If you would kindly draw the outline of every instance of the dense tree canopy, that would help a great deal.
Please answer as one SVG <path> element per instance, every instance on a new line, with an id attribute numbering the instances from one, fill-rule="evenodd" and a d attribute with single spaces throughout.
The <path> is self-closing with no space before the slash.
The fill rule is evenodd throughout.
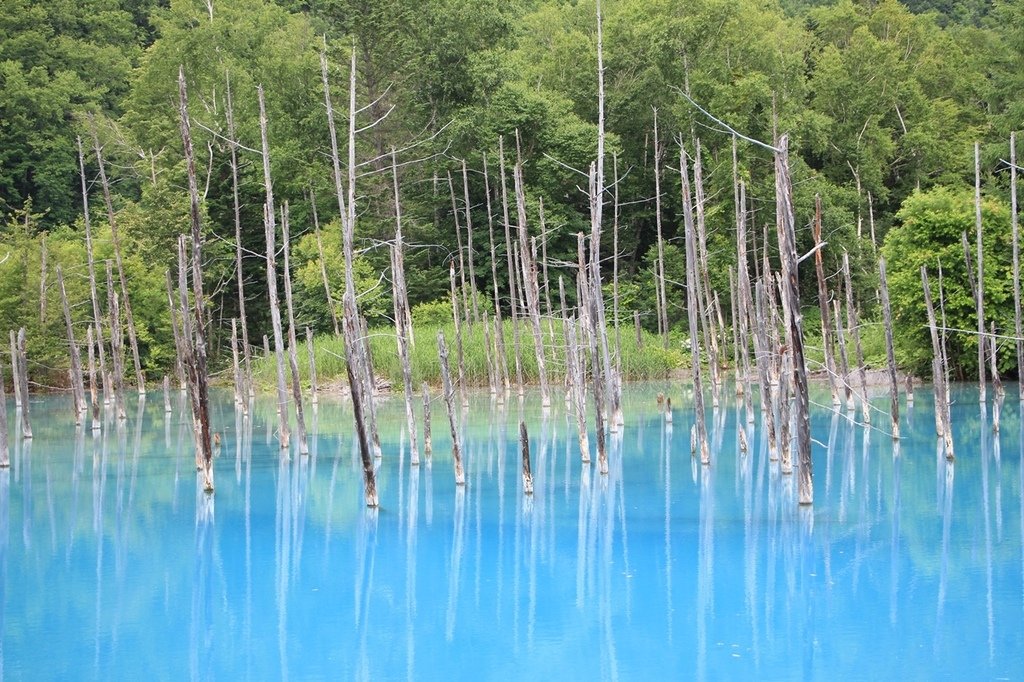
<path id="1" fill-rule="evenodd" d="M 464 210 L 462 160 L 466 160 L 478 287 L 491 292 L 488 225 L 495 229 L 499 287 L 508 279 L 501 193 L 501 164 L 511 194 L 513 162 L 521 154 L 530 231 L 541 236 L 540 206 L 553 281 L 575 261 L 577 232 L 590 229 L 585 172 L 598 147 L 595 0 L 380 0 L 169 0 L 0 1 L 0 260 L 0 319 L 4 329 L 25 324 L 43 362 L 59 368 L 63 335 L 53 277 L 42 287 L 41 244 L 47 241 L 50 268 L 63 264 L 77 320 L 88 318 L 76 136 L 83 138 L 91 214 L 101 260 L 111 249 L 91 139 L 99 139 L 121 231 L 146 367 L 163 372 L 173 354 L 162 279 L 177 235 L 188 230 L 188 205 L 176 106 L 178 68 L 187 77 L 208 246 L 206 268 L 215 322 L 238 316 L 228 92 L 239 146 L 239 199 L 249 326 L 255 340 L 267 331 L 266 275 L 262 262 L 264 197 L 256 87 L 265 87 L 271 162 L 277 203 L 290 206 L 300 322 L 327 333 L 330 327 L 312 232 L 314 200 L 323 231 L 332 286 L 340 286 L 339 232 L 319 60 L 326 51 L 338 124 L 347 127 L 349 62 L 355 49 L 358 114 L 357 278 L 371 323 L 385 322 L 391 310 L 387 243 L 395 232 L 390 150 L 396 149 L 412 303 L 445 298 L 448 263 L 457 249 L 448 173 L 459 213 Z M 679 143 L 693 155 L 699 139 L 704 171 L 711 285 L 724 294 L 736 259 L 731 136 L 693 103 L 748 137 L 769 141 L 781 131 L 790 134 L 800 250 L 808 251 L 815 194 L 823 197 L 826 271 L 835 273 L 845 250 L 852 256 L 858 297 L 869 316 L 875 303 L 875 246 L 886 240 L 897 313 L 908 326 L 921 324 L 914 283 L 921 260 L 933 258 L 936 206 L 956 216 L 973 178 L 972 142 L 981 140 L 993 247 L 1003 248 L 1006 233 L 1007 139 L 1024 117 L 1024 1 L 911 1 L 603 0 L 608 152 L 615 157 L 621 206 L 616 219 L 607 195 L 606 232 L 618 221 L 624 306 L 654 328 L 652 272 L 656 236 L 654 153 L 662 154 L 662 220 L 673 278 L 682 272 L 681 209 L 677 164 Z M 773 178 L 769 152 L 741 141 L 738 173 L 748 186 L 752 259 L 775 258 Z M 919 369 L 922 338 L 916 327 L 903 335 L 904 358 Z M 1002 289 L 992 294 L 993 319 L 1005 321 L 1007 300 Z M 682 323 L 683 296 L 677 287 L 671 321 Z M 40 296 L 49 300 L 52 320 L 40 317 Z M 656 110 L 662 149 L 652 148 Z M 603 240 L 604 257 L 612 257 L 611 238 Z M 813 277 L 805 276 L 802 285 L 813 296 Z"/>

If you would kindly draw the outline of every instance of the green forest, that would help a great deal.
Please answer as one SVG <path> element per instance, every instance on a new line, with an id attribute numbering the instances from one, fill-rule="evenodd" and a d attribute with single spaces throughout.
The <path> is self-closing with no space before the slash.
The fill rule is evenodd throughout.
<path id="1" fill-rule="evenodd" d="M 415 321 L 449 320 L 449 265 L 468 252 L 455 223 L 471 223 L 476 286 L 493 309 L 489 225 L 494 228 L 499 292 L 509 276 L 499 188 L 502 168 L 521 152 L 529 231 L 540 238 L 552 281 L 574 279 L 578 234 L 591 228 L 586 169 L 598 154 L 597 8 L 590 0 L 0 0 L 0 331 L 26 329 L 31 380 L 43 388 L 67 383 L 68 346 L 56 268 L 60 267 L 79 340 L 92 318 L 84 225 L 90 220 L 101 301 L 108 300 L 103 261 L 115 259 L 110 218 L 118 230 L 143 370 L 152 382 L 169 372 L 175 357 L 166 286 L 167 271 L 176 273 L 177 235 L 190 233 L 190 205 L 178 115 L 178 69 L 187 81 L 204 231 L 204 266 L 213 371 L 231 366 L 230 321 L 239 316 L 233 152 L 238 158 L 238 228 L 250 344 L 257 347 L 270 331 L 263 209 L 265 199 L 257 87 L 264 87 L 275 201 L 289 206 L 296 323 L 324 336 L 335 333 L 321 273 L 326 272 L 333 301 L 342 299 L 344 268 L 320 61 L 325 52 L 342 139 L 347 136 L 349 66 L 355 56 L 358 111 L 355 275 L 361 311 L 372 328 L 392 325 L 390 246 L 396 232 L 391 150 L 398 169 L 408 294 Z M 980 150 L 986 318 L 995 324 L 1001 373 L 1016 375 L 1010 203 L 1010 137 L 1024 117 L 1024 1 L 606 0 L 602 1 L 607 154 L 607 193 L 601 256 L 606 286 L 618 261 L 620 316 L 631 337 L 635 310 L 647 332 L 657 332 L 655 273 L 659 221 L 664 234 L 669 326 L 677 348 L 686 334 L 686 304 L 678 145 L 702 150 L 709 281 L 729 318 L 730 273 L 737 259 L 732 135 L 721 124 L 759 141 L 788 134 L 799 253 L 811 252 L 815 196 L 821 198 L 825 269 L 833 290 L 840 286 L 843 253 L 848 251 L 869 361 L 884 362 L 877 261 L 887 258 L 899 366 L 922 377 L 931 374 L 931 354 L 919 268 L 943 269 L 948 327 L 968 331 L 977 325 L 961 234 L 975 242 L 975 142 Z M 740 139 L 735 157 L 747 194 L 750 267 L 778 262 L 772 153 Z M 950 362 L 961 379 L 977 372 L 977 335 L 950 335 Z M 805 330 L 820 336 L 813 257 L 801 265 Z M 660 217 L 656 209 L 655 156 L 661 159 Z"/>

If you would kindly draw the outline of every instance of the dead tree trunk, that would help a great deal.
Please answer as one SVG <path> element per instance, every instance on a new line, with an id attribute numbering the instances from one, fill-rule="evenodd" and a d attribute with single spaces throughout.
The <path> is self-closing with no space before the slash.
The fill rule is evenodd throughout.
<path id="1" fill-rule="evenodd" d="M 980 178 L 980 144 L 975 141 L 975 218 L 976 236 L 977 284 L 975 288 L 975 297 L 977 317 L 978 341 L 979 402 L 986 402 L 985 357 L 984 339 L 986 330 L 984 319 L 984 280 L 982 235 L 983 231 L 982 220 Z"/>
<path id="2" fill-rule="evenodd" d="M 860 381 L 863 420 L 866 425 L 871 423 L 870 406 L 867 389 L 866 368 L 860 334 L 857 310 L 854 304 L 853 291 L 848 252 L 843 253 L 843 263 L 847 303 L 847 325 L 850 333 L 853 337 Z"/>
<path id="3" fill-rule="evenodd" d="M 892 319 L 886 272 L 886 261 L 883 256 L 879 261 L 880 289 L 886 339 L 887 359 L 890 389 L 890 404 L 892 431 L 892 438 L 897 441 L 900 437 L 899 416 L 899 394 L 896 363 L 894 349 Z"/>
<path id="4" fill-rule="evenodd" d="M 518 395 L 523 396 L 524 382 L 521 355 L 520 335 L 518 321 L 518 307 L 515 262 L 509 215 L 507 185 L 503 147 L 503 138 L 499 136 L 499 158 L 501 198 L 507 257 L 507 270 L 509 281 L 510 317 L 512 323 L 514 354 Z"/>
<path id="5" fill-rule="evenodd" d="M 838 348 L 839 356 L 839 361 L 838 372 L 844 388 L 847 411 L 852 413 L 855 409 L 855 400 L 854 400 L 847 354 L 846 341 L 841 321 L 841 304 L 838 299 L 833 302 L 833 314 L 836 336 L 836 344 Z"/>
<path id="6" fill-rule="evenodd" d="M 657 109 L 654 109 L 654 162 L 655 184 L 655 213 L 658 257 L 656 279 L 656 294 L 659 334 L 662 339 L 663 347 L 667 349 L 669 344 L 668 335 L 668 321 L 664 263 L 664 244 L 661 215 L 660 166 L 661 151 L 657 118 Z M 685 192 L 689 193 L 688 186 Z"/>
<path id="7" fill-rule="evenodd" d="M 170 315 L 170 319 L 174 341 L 176 355 L 175 356 L 175 367 L 179 384 L 179 389 L 185 390 L 186 386 L 186 378 L 183 363 L 184 358 L 182 333 L 180 320 L 176 314 L 176 305 L 174 299 L 174 288 L 170 271 L 165 271 L 166 279 L 166 285 Z"/>
<path id="8" fill-rule="evenodd" d="M 447 175 L 450 193 L 453 220 L 455 225 L 455 231 L 457 243 L 458 267 L 458 273 L 461 285 L 460 290 L 465 322 L 469 324 L 469 299 L 468 288 L 465 269 L 465 261 L 459 216 L 452 176 L 450 170 Z"/>
<path id="9" fill-rule="evenodd" d="M 372 392 L 367 391 L 368 383 L 364 369 L 358 363 L 358 311 L 355 296 L 353 265 L 355 209 L 355 188 L 356 166 L 355 160 L 356 108 L 356 51 L 353 45 L 349 73 L 348 197 L 347 203 L 343 187 L 336 131 L 330 94 L 326 56 L 322 52 L 320 56 L 322 79 L 332 153 L 332 167 L 339 212 L 342 222 L 343 252 L 345 260 L 345 290 L 343 298 L 343 330 L 347 373 L 352 396 L 354 416 L 359 442 L 364 479 L 364 495 L 367 506 L 378 507 L 372 449 L 366 434 L 366 423 L 363 412 L 364 393 L 369 393 L 366 399 L 373 401 Z"/>
<path id="10" fill-rule="evenodd" d="M 408 344 L 409 343 L 408 302 L 405 286 L 404 260 L 401 205 L 395 152 L 392 148 L 392 170 L 395 207 L 396 234 L 392 260 L 393 266 L 395 321 L 398 352 L 402 369 L 406 423 L 410 441 L 411 464 L 419 465 L 419 454 L 417 445 L 415 417 L 413 407 L 413 389 L 411 363 Z"/>
<path id="11" fill-rule="evenodd" d="M 458 386 L 462 400 L 460 402 L 465 405 L 468 404 L 468 397 L 466 391 L 466 384 L 462 329 L 460 318 L 459 302 L 456 290 L 455 265 L 453 259 L 450 263 L 449 281 L 450 279 L 450 293 L 453 316 L 455 338 L 457 358 L 458 380 Z"/>
<path id="12" fill-rule="evenodd" d="M 429 389 L 427 383 L 423 382 L 421 387 L 422 391 L 423 409 L 424 435 L 424 457 L 429 462 L 431 458 L 432 450 L 430 400 Z"/>
<path id="13" fill-rule="evenodd" d="M 519 136 L 517 130 L 517 157 L 513 172 L 514 186 L 519 224 L 519 251 L 524 297 L 533 335 L 542 403 L 542 407 L 549 407 L 551 403 L 547 378 L 543 334 L 541 326 L 540 298 L 536 260 L 533 256 L 528 234 L 525 189 L 522 173 L 522 164 L 519 146 Z"/>
<path id="14" fill-rule="evenodd" d="M 192 237 L 192 282 L 195 323 L 193 342 L 195 351 L 194 358 L 196 388 L 193 399 L 199 402 L 193 409 L 198 413 L 200 431 L 199 436 L 204 466 L 204 490 L 209 493 L 214 491 L 212 450 L 209 417 L 205 315 L 205 300 L 202 271 L 202 240 L 201 218 L 188 111 L 186 86 L 183 71 L 179 69 L 179 96 L 181 129 L 188 180 L 190 200 L 190 218 Z"/>
<path id="15" fill-rule="evenodd" d="M 310 377 L 311 402 L 314 407 L 319 403 L 318 392 L 319 389 L 316 368 L 315 349 L 311 328 L 307 326 L 305 330 Z"/>
<path id="16" fill-rule="evenodd" d="M 0 468 L 6 468 L 10 466 L 9 449 L 8 426 L 5 389 L 2 370 L 0 371 Z"/>
<path id="17" fill-rule="evenodd" d="M 697 443 L 700 453 L 701 463 L 708 466 L 711 462 L 705 422 L 703 388 L 701 373 L 701 363 L 698 338 L 699 330 L 698 323 L 697 276 L 697 260 L 695 227 L 692 206 L 688 164 L 685 150 L 680 144 L 680 168 L 687 265 L 687 303 L 694 395 L 695 423 Z"/>
<path id="18" fill-rule="evenodd" d="M 759 279 L 756 285 L 755 314 L 751 319 L 754 325 L 755 359 L 759 374 L 759 378 L 762 418 L 764 422 L 770 461 L 777 459 L 777 439 L 770 368 L 772 351 L 770 345 L 765 310 L 766 306 L 765 299 L 766 295 L 764 281 Z"/>
<path id="19" fill-rule="evenodd" d="M 47 286 L 48 264 L 48 252 L 46 244 L 45 232 L 40 238 L 40 281 L 39 290 L 40 312 L 40 324 L 45 323 L 47 310 Z"/>
<path id="20" fill-rule="evenodd" d="M 244 277 L 242 257 L 241 218 L 241 206 L 239 196 L 237 151 L 239 146 L 236 138 L 230 82 L 230 76 L 226 72 L 226 110 L 228 141 L 232 179 L 233 212 L 235 232 L 235 256 L 236 278 L 238 290 L 239 314 L 241 330 L 242 355 L 244 359 L 244 392 L 240 391 L 243 402 L 243 411 L 247 412 L 249 396 L 253 394 L 251 360 L 244 292 Z"/>
<path id="21" fill-rule="evenodd" d="M 495 333 L 496 353 L 501 372 L 501 377 L 505 392 L 499 392 L 498 397 L 499 402 L 504 402 L 504 394 L 510 390 L 510 380 L 505 346 L 504 335 L 503 317 L 500 300 L 497 272 L 497 263 L 494 236 L 494 232 L 488 169 L 486 153 L 483 158 L 485 190 L 492 277 L 493 294 L 495 311 Z"/>
<path id="22" fill-rule="evenodd" d="M 93 253 L 91 224 L 84 164 L 84 156 L 82 148 L 81 137 L 77 139 L 85 231 L 90 290 L 93 314 L 93 326 L 97 332 L 96 340 L 98 348 L 100 373 L 103 381 L 104 401 L 109 403 L 110 397 L 110 388 L 105 381 L 107 374 L 100 308 L 97 292 Z"/>
<path id="23" fill-rule="evenodd" d="M 719 366 L 720 350 L 714 320 L 714 305 L 708 272 L 708 262 L 706 242 L 704 210 L 704 197 L 701 150 L 699 138 L 695 142 L 695 153 L 693 169 L 695 202 L 694 211 L 696 232 L 697 268 L 697 299 L 702 318 L 702 330 L 709 361 L 708 366 L 713 409 L 717 410 L 720 403 L 720 387 Z"/>
<path id="24" fill-rule="evenodd" d="M 279 442 L 281 450 L 287 450 L 290 443 L 290 436 L 288 420 L 288 403 L 286 387 L 284 361 L 284 341 L 277 285 L 276 254 L 276 221 L 270 166 L 270 155 L 267 134 L 267 125 L 263 89 L 261 85 L 257 89 L 260 113 L 261 144 L 265 191 L 264 222 L 266 246 L 266 261 L 268 290 L 274 341 L 279 419 Z"/>
<path id="25" fill-rule="evenodd" d="M 123 332 L 121 324 L 119 294 L 113 285 L 112 267 L 109 259 L 106 263 L 106 272 L 108 296 L 108 308 L 110 312 L 111 336 L 111 352 L 113 368 L 113 375 L 114 397 L 118 419 L 127 419 L 124 396 L 123 339 Z"/>
<path id="26" fill-rule="evenodd" d="M 933 352 L 933 384 L 938 435 L 943 439 L 945 446 L 947 459 L 952 460 L 954 457 L 949 406 L 949 400 L 946 382 L 948 378 L 945 354 L 939 332 L 928 279 L 926 266 L 921 266 L 921 272 L 922 282 Z"/>
<path id="27" fill-rule="evenodd" d="M 90 124 L 99 171 L 104 200 L 107 212 L 119 281 L 121 297 L 123 301 L 126 322 L 128 327 L 129 342 L 132 353 L 138 388 L 140 394 L 145 394 L 145 383 L 141 368 L 134 320 L 131 309 L 125 274 L 123 269 L 120 240 L 108 180 L 106 175 L 102 152 L 94 122 L 90 118 Z"/>
<path id="28" fill-rule="evenodd" d="M 58 264 L 56 271 L 61 297 L 63 313 L 66 324 L 70 353 L 70 358 L 75 421 L 76 426 L 81 424 L 81 417 L 86 411 L 80 351 L 74 337 L 73 325 L 61 268 Z"/>
<path id="29" fill-rule="evenodd" d="M 90 408 L 92 419 L 91 425 L 92 431 L 96 431 L 100 429 L 100 407 L 97 386 L 93 326 L 91 323 L 87 329 L 88 358 L 89 366 L 88 364 L 91 403 Z"/>
<path id="30" fill-rule="evenodd" d="M 10 342 L 10 350 L 12 373 L 12 382 L 14 390 L 16 409 L 20 409 L 23 401 L 21 390 L 19 363 L 19 358 L 16 333 L 14 330 L 9 330 Z"/>
<path id="31" fill-rule="evenodd" d="M 559 276 L 559 294 L 562 311 L 565 336 L 567 370 L 570 389 L 571 401 L 576 418 L 578 441 L 582 463 L 590 463 L 588 434 L 586 422 L 586 390 L 582 375 L 583 371 L 580 359 L 575 320 L 567 318 L 566 303 L 563 278 Z"/>
<path id="32" fill-rule="evenodd" d="M 474 322 L 480 322 L 480 317 L 478 295 L 476 284 L 473 247 L 473 235 L 469 193 L 468 182 L 468 174 L 466 161 L 462 160 L 462 166 L 465 218 L 467 238 L 467 255 L 469 274 L 470 297 L 472 306 Z"/>
<path id="33" fill-rule="evenodd" d="M 28 383 L 27 355 L 26 342 L 26 332 L 24 327 L 19 329 L 17 339 L 17 346 L 19 377 L 22 400 L 21 412 L 22 418 L 22 433 L 23 439 L 30 439 L 33 437 L 30 417 L 30 403 Z"/>
<path id="34" fill-rule="evenodd" d="M 823 248 L 825 244 L 821 241 L 822 223 L 822 208 L 820 195 L 815 194 L 815 212 L 813 224 L 813 233 L 815 245 L 815 265 L 818 287 L 819 308 L 821 313 L 822 339 L 823 343 L 825 365 L 829 380 L 831 392 L 832 403 L 835 408 L 840 404 L 838 385 L 831 330 L 831 324 L 828 300 L 829 296 L 824 270 L 823 259 Z"/>
<path id="35" fill-rule="evenodd" d="M 793 383 L 795 388 L 796 434 L 799 474 L 798 495 L 800 505 L 813 504 L 813 480 L 809 415 L 809 401 L 799 292 L 798 265 L 788 152 L 788 137 L 784 135 L 779 139 L 775 157 L 776 192 L 779 238 L 783 280 L 786 284 L 784 294 L 788 302 L 787 341 L 792 359 Z"/>
<path id="36" fill-rule="evenodd" d="M 437 339 L 444 398 L 451 434 L 455 481 L 456 485 L 465 485 L 465 475 L 462 460 L 461 441 L 456 419 L 454 404 L 454 391 L 449 370 L 448 351 L 443 332 L 439 329 Z"/>
<path id="37" fill-rule="evenodd" d="M 240 408 L 243 404 L 243 396 L 246 392 L 241 375 L 239 357 L 237 319 L 232 317 L 231 324 L 231 337 L 232 363 L 234 386 L 234 396 L 236 405 Z M 247 402 L 247 394 L 244 401 Z"/>
<path id="38" fill-rule="evenodd" d="M 1016 353 L 1018 372 L 1019 399 L 1024 402 L 1024 326 L 1022 326 L 1022 307 L 1019 226 L 1017 188 L 1016 137 L 1015 132 L 1011 132 L 1010 143 L 1011 199 L 1011 218 L 1013 261 L 1012 268 L 1014 292 L 1014 320 Z"/>
<path id="39" fill-rule="evenodd" d="M 304 415 L 300 377 L 297 356 L 297 336 L 294 315 L 290 267 L 290 237 L 288 204 L 286 201 L 282 213 L 282 232 L 284 271 L 284 284 L 287 314 L 288 318 L 288 360 L 290 369 L 292 390 L 296 413 L 296 424 L 299 441 L 299 455 L 308 455 L 308 446 Z"/>

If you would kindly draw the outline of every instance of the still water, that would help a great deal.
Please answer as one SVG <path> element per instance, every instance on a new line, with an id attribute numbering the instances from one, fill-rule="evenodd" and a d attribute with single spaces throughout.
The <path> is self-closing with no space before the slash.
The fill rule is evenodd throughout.
<path id="1" fill-rule="evenodd" d="M 176 392 L 169 415 L 159 394 L 130 405 L 126 423 L 108 419 L 101 435 L 74 430 L 67 397 L 32 397 L 34 440 L 24 442 L 12 431 L 12 468 L 0 473 L 0 679 L 202 680 L 335 679 L 947 679 L 1024 677 L 1024 525 L 1021 412 L 1010 385 L 998 435 L 969 387 L 957 388 L 953 415 L 958 459 L 950 465 L 936 448 L 931 395 L 919 388 L 915 407 L 903 407 L 899 450 L 885 432 L 887 400 L 879 397 L 873 429 L 819 406 L 811 414 L 816 497 L 813 509 L 798 509 L 794 480 L 769 459 L 760 425 L 749 427 L 750 453 L 740 453 L 737 426 L 746 423 L 733 402 L 708 416 L 714 464 L 702 468 L 690 455 L 691 400 L 681 384 L 645 384 L 626 389 L 624 430 L 609 440 L 610 473 L 580 463 L 574 418 L 558 403 L 543 417 L 536 395 L 503 408 L 478 393 L 462 421 L 468 485 L 455 488 L 444 407 L 434 402 L 434 459 L 411 467 L 401 399 L 384 400 L 379 407 L 383 455 L 378 464 L 379 512 L 363 507 L 360 467 L 348 403 L 326 397 L 308 418 L 311 456 L 279 457 L 273 402 L 259 399 L 247 420 L 236 414 L 229 392 L 214 394 L 213 424 L 222 437 L 213 498 L 200 492 L 187 413 Z M 535 488 L 532 498 L 522 495 L 518 431 L 521 415 L 530 428 Z M 674 424 L 666 424 L 655 402 L 659 390 L 674 398 Z"/>

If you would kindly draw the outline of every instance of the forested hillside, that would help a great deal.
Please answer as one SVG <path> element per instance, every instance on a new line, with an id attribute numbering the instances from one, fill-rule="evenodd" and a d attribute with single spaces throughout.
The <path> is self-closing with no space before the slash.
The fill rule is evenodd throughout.
<path id="1" fill-rule="evenodd" d="M 315 234 L 317 224 L 334 302 L 344 287 L 340 231 L 319 57 L 326 52 L 339 126 L 347 126 L 349 65 L 355 50 L 358 113 L 356 264 L 360 309 L 371 325 L 388 323 L 392 314 L 389 243 L 396 231 L 390 150 L 395 150 L 401 197 L 408 291 L 412 305 L 448 299 L 448 265 L 459 253 L 456 225 L 468 196 L 477 288 L 492 291 L 488 226 L 495 226 L 499 288 L 508 276 L 501 201 L 499 139 L 507 164 L 521 148 L 529 230 L 542 239 L 554 282 L 576 262 L 576 233 L 590 230 L 586 170 L 597 153 L 598 94 L 595 7 L 592 0 L 64 0 L 0 0 L 0 331 L 26 326 L 33 374 L 40 383 L 64 381 L 68 347 L 55 268 L 61 265 L 74 320 L 91 320 L 79 140 L 102 299 L 107 300 L 102 261 L 114 258 L 110 216 L 117 224 L 143 368 L 153 379 L 165 373 L 175 357 L 164 276 L 175 264 L 177 235 L 189 232 L 189 202 L 178 116 L 178 71 L 187 79 L 206 245 L 204 250 L 214 368 L 230 362 L 230 320 L 239 316 L 232 150 L 238 155 L 239 222 L 249 337 L 256 346 L 269 331 L 257 86 L 264 86 L 275 201 L 289 205 L 297 324 L 333 333 Z M 857 299 L 869 320 L 877 309 L 877 254 L 888 255 L 900 363 L 915 372 L 930 372 L 918 268 L 944 259 L 951 328 L 971 329 L 972 308 L 960 232 L 973 233 L 974 142 L 980 141 L 986 239 L 985 300 L 990 320 L 1012 335 L 1013 303 L 1010 265 L 1009 138 L 1024 118 L 1024 0 L 913 1 L 603 0 L 603 36 L 608 142 L 607 183 L 617 191 L 619 210 L 606 195 L 605 281 L 611 281 L 613 224 L 617 226 L 622 316 L 656 330 L 654 268 L 656 251 L 655 155 L 662 159 L 661 209 L 670 326 L 686 327 L 677 143 L 702 150 L 710 284 L 726 298 L 736 258 L 732 136 L 696 105 L 749 138 L 768 141 L 789 134 L 799 252 L 810 252 L 815 195 L 822 197 L 825 271 L 832 277 L 849 251 Z M 772 153 L 740 140 L 737 168 L 748 189 L 751 266 L 777 255 Z M 977 369 L 968 337 L 955 342 L 951 359 L 965 374 Z M 1015 372 L 1016 356 L 1010 343 L 999 351 L 1003 371 Z M 800 284 L 813 301 L 813 262 Z M 101 183 L 101 168 L 110 184 L 109 211 Z M 661 149 L 654 146 L 655 115 Z"/>

